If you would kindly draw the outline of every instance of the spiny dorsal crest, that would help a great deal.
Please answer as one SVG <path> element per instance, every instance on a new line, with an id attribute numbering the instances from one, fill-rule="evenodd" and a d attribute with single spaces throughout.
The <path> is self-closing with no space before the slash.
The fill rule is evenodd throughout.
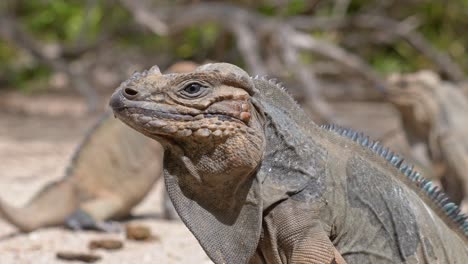
<path id="1" fill-rule="evenodd" d="M 292 95 L 284 85 L 284 84 L 277 79 L 275 78 L 270 78 L 267 76 L 261 76 L 257 75 L 255 76 L 251 76 L 251 79 L 258 80 L 266 81 L 267 82 L 274 86 L 285 93 L 290 97 L 294 99 L 293 100 L 299 107 L 299 104 L 294 98 Z"/>
<path id="2" fill-rule="evenodd" d="M 450 198 L 441 190 L 430 181 L 421 176 L 421 174 L 414 169 L 414 166 L 406 162 L 403 157 L 395 153 L 388 148 L 384 147 L 380 142 L 371 140 L 369 137 L 364 135 L 363 133 L 357 132 L 351 129 L 343 128 L 337 125 L 331 124 L 321 125 L 320 127 L 350 139 L 355 142 L 369 149 L 376 154 L 382 157 L 409 179 L 429 197 L 462 231 L 468 237 L 468 216 L 462 213 L 456 204 L 450 200 Z"/>
<path id="3" fill-rule="evenodd" d="M 286 92 L 287 92 L 287 90 L 284 86 L 282 82 L 278 81 L 278 79 L 274 78 L 270 78 L 267 76 L 261 76 L 257 75 L 255 76 L 251 76 L 250 78 L 252 79 L 266 81 L 280 89 Z"/>

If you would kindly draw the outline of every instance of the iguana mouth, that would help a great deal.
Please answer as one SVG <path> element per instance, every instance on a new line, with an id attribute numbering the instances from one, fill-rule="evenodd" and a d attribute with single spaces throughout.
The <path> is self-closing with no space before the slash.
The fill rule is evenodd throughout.
<path id="1" fill-rule="evenodd" d="M 226 137 L 237 131 L 241 131 L 248 132 L 252 129 L 243 121 L 235 117 L 223 114 L 213 113 L 201 113 L 196 115 L 186 114 L 179 114 L 166 112 L 154 109 L 149 109 L 134 107 L 117 108 L 117 112 L 127 112 L 122 115 L 127 116 L 126 121 L 131 126 L 139 129 L 143 129 L 145 133 L 161 136 L 173 136 L 182 137 L 195 136 L 204 138 L 213 137 Z"/>
<path id="2" fill-rule="evenodd" d="M 158 108 L 156 103 L 141 101 L 132 101 L 125 98 L 120 92 L 116 92 L 111 98 L 110 105 L 114 110 L 114 114 L 120 118 L 130 126 L 143 133 L 157 136 L 182 137 L 194 136 L 204 138 L 216 137 L 219 138 L 226 137 L 237 131 L 253 133 L 253 129 L 249 127 L 247 122 L 227 113 L 216 113 L 215 111 L 207 113 L 200 110 L 192 109 L 186 109 L 186 113 L 177 113 L 176 108 L 162 109 Z"/>

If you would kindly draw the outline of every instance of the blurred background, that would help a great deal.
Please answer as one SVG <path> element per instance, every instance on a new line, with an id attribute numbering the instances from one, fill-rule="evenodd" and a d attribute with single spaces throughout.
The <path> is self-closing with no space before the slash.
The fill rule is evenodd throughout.
<path id="1" fill-rule="evenodd" d="M 108 97 L 118 85 L 135 71 L 140 71 L 156 64 L 164 71 L 190 71 L 199 64 L 217 61 L 230 62 L 242 67 L 253 75 L 269 76 L 281 82 L 318 124 L 334 123 L 362 131 L 402 154 L 429 178 L 445 189 L 454 200 L 467 208 L 464 201 L 468 190 L 468 84 L 465 80 L 468 69 L 468 0 L 435 1 L 425 0 L 256 0 L 220 1 L 186 0 L 2 0 L 0 4 L 0 150 L 0 192 L 5 200 L 16 205 L 22 205 L 45 184 L 61 176 L 73 150 L 89 128 L 107 108 Z M 63 245 L 60 241 L 64 239 L 71 245 L 78 244 L 75 234 L 53 229 L 29 235 L 0 238 L 0 260 L 13 263 L 27 262 L 33 259 L 50 263 L 54 258 L 52 252 Z M 161 238 L 154 250 L 159 255 L 146 257 L 153 264 L 156 257 L 164 263 L 191 263 L 177 257 L 177 247 L 166 237 L 177 236 L 194 250 L 192 263 L 207 261 L 190 234 L 178 223 L 161 223 L 153 224 Z M 128 255 L 129 260 L 145 256 L 136 245 Z M 154 201 L 150 196 L 138 210 L 154 210 Z M 14 232 L 14 228 L 2 222 L 0 226 L 0 236 Z M 126 254 L 119 253 L 112 261 L 124 261 Z M 163 233 L 160 225 L 170 225 Z"/>
<path id="2" fill-rule="evenodd" d="M 400 1 L 396 0 L 344 0 L 322 1 L 314 0 L 216 1 L 96 0 L 76 1 L 54 0 L 20 1 L 4 0 L 0 6 L 0 89 L 31 95 L 45 93 L 73 93 L 84 98 L 92 111 L 96 106 L 96 99 L 112 90 L 132 72 L 157 64 L 163 69 L 180 60 L 188 60 L 198 63 L 209 61 L 229 61 L 245 68 L 251 73 L 278 77 L 282 80 L 301 79 L 296 67 L 318 82 L 331 76 L 349 74 L 358 79 L 374 82 L 381 76 L 396 72 L 411 72 L 421 69 L 432 69 L 446 79 L 454 81 L 463 80 L 468 64 L 466 53 L 468 37 L 465 33 L 467 27 L 468 0 L 457 0 L 446 2 L 423 0 Z M 299 86 L 293 90 L 320 90 L 320 82 Z M 376 92 L 367 91 L 369 99 Z"/>

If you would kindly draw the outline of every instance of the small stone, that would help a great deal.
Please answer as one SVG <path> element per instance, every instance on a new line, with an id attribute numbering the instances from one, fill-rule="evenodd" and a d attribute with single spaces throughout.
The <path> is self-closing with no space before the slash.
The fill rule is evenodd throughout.
<path id="1" fill-rule="evenodd" d="M 88 244 L 88 248 L 93 250 L 94 249 L 99 249 L 114 250 L 121 249 L 123 246 L 123 242 L 119 240 L 113 239 L 99 239 L 97 240 L 93 240 Z"/>
<path id="2" fill-rule="evenodd" d="M 80 261 L 88 263 L 92 263 L 97 261 L 101 259 L 101 256 L 94 254 L 89 253 L 71 252 L 67 251 L 63 251 L 61 252 L 57 252 L 56 256 L 58 259 L 70 261 Z"/>
<path id="3" fill-rule="evenodd" d="M 126 226 L 126 235 L 127 239 L 141 241 L 145 240 L 149 240 L 153 238 L 150 228 L 146 226 L 142 225 L 130 225 L 130 224 Z"/>

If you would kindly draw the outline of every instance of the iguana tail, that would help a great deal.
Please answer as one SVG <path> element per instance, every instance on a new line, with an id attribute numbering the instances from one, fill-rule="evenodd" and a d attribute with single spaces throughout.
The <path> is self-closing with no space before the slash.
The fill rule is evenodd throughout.
<path id="1" fill-rule="evenodd" d="M 24 232 L 30 232 L 40 227 L 56 225 L 62 224 L 67 216 L 73 213 L 76 209 L 78 205 L 74 188 L 70 181 L 65 179 L 48 185 L 34 197 L 31 200 L 24 208 L 16 208 L 7 204 L 2 200 L 0 200 L 0 217 L 14 225 L 20 230 Z"/>

